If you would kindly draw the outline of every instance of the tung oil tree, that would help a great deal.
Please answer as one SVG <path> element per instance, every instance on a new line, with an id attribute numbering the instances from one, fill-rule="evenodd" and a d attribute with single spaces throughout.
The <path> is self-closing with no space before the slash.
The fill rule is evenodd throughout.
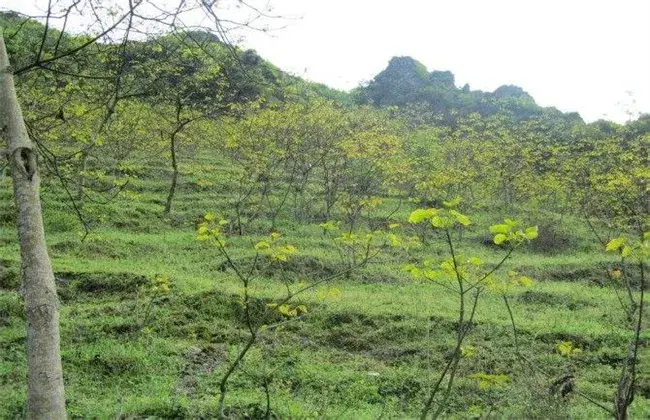
<path id="1" fill-rule="evenodd" d="M 134 93 L 123 90 L 123 77 L 128 55 L 134 44 L 133 37 L 144 38 L 169 30 L 200 29 L 213 34 L 234 54 L 229 38 L 233 28 L 251 27 L 250 21 L 269 16 L 266 10 L 242 2 L 235 15 L 224 2 L 207 2 L 195 0 L 162 3 L 149 0 L 117 0 L 109 2 L 94 0 L 63 0 L 44 2 L 39 7 L 46 12 L 39 17 L 38 35 L 19 45 L 13 45 L 12 40 L 20 40 L 20 32 L 38 25 L 28 16 L 13 12 L 3 14 L 0 26 L 0 126 L 6 149 L 3 153 L 9 161 L 17 214 L 17 229 L 20 245 L 22 285 L 27 315 L 27 359 L 28 373 L 27 412 L 29 418 L 66 419 L 65 397 L 60 353 L 59 310 L 53 272 L 47 250 L 39 194 L 38 150 L 28 133 L 17 92 L 21 92 L 23 80 L 51 73 L 87 80 L 105 80 L 110 87 L 102 97 L 91 98 L 94 104 L 103 109 L 109 119 L 113 114 L 117 103 Z M 115 66 L 84 67 L 84 60 L 97 60 L 101 54 L 118 46 Z M 72 37 L 65 32 L 76 23 L 92 34 Z M 19 49 L 19 54 L 8 54 Z"/>
<path id="2" fill-rule="evenodd" d="M 274 226 L 280 213 L 292 204 L 292 216 L 301 219 L 330 220 L 337 211 L 346 218 L 353 229 L 362 213 L 378 201 L 378 196 L 385 192 L 390 178 L 398 177 L 403 170 L 399 158 L 403 146 L 394 124 L 385 121 L 380 113 L 368 108 L 349 110 L 331 101 L 312 99 L 281 104 L 263 104 L 250 109 L 246 117 L 238 121 L 234 118 L 226 126 L 226 139 L 224 151 L 234 164 L 233 182 L 238 192 L 233 204 L 238 232 L 243 232 L 243 226 L 263 215 L 268 216 Z"/>
<path id="3" fill-rule="evenodd" d="M 401 136 L 401 123 L 397 121 L 387 121 L 386 114 L 364 107 L 357 110 L 351 111 L 347 116 L 348 125 L 350 132 L 340 142 L 338 146 L 345 162 L 345 170 L 343 174 L 343 178 L 337 188 L 339 192 L 338 206 L 348 224 L 350 231 L 354 230 L 364 215 L 366 216 L 380 205 L 382 201 L 381 197 L 386 197 L 391 192 L 396 192 L 411 168 L 405 163 L 404 142 Z"/>
<path id="4" fill-rule="evenodd" d="M 339 271 L 325 276 L 292 273 L 285 265 L 301 252 L 293 245 L 286 242 L 280 233 L 274 231 L 267 237 L 254 244 L 251 251 L 253 255 L 250 265 L 234 261 L 228 250 L 228 238 L 225 230 L 230 222 L 209 212 L 197 229 L 197 240 L 206 242 L 214 247 L 218 255 L 225 259 L 226 266 L 231 269 L 241 287 L 241 293 L 238 297 L 238 302 L 243 312 L 243 326 L 248 336 L 243 345 L 235 351 L 233 357 L 224 364 L 224 370 L 219 379 L 219 395 L 217 409 L 221 418 L 226 418 L 226 410 L 225 401 L 234 375 L 241 371 L 246 359 L 255 347 L 262 344 L 264 336 L 307 315 L 312 309 L 299 301 L 300 297 L 341 277 L 348 276 L 353 272 L 360 269 L 380 254 L 382 246 L 378 243 L 369 243 L 363 257 L 353 265 L 341 267 Z M 276 299 L 265 299 L 264 311 L 255 310 L 255 287 L 263 271 L 274 271 L 279 273 L 284 293 Z M 266 375 L 261 383 L 266 395 L 266 407 L 265 418 L 271 418 L 271 400 L 269 390 L 270 378 Z M 331 291 L 339 293 L 337 289 Z"/>
<path id="5" fill-rule="evenodd" d="M 309 105 L 297 104 L 270 104 L 256 103 L 248 106 L 245 117 L 240 119 L 230 118 L 225 125 L 225 141 L 223 145 L 223 153 L 229 157 L 232 163 L 231 183 L 236 186 L 236 192 L 231 204 L 236 230 L 242 236 L 246 227 L 263 215 L 267 215 L 271 220 L 273 229 L 278 216 L 287 203 L 290 195 L 299 184 L 309 178 L 311 170 L 310 164 L 304 161 L 310 157 L 302 149 L 308 142 L 310 112 Z"/>
<path id="6" fill-rule="evenodd" d="M 495 244 L 506 248 L 504 254 L 497 263 L 489 266 L 478 257 L 462 255 L 457 243 L 453 240 L 453 233 L 458 226 L 468 226 L 472 223 L 470 218 L 456 210 L 460 200 L 444 202 L 444 208 L 418 209 L 411 213 L 408 223 L 423 224 L 441 233 L 447 247 L 448 256 L 442 260 L 426 259 L 420 264 L 409 264 L 405 268 L 414 278 L 442 287 L 457 298 L 458 310 L 455 344 L 450 358 L 444 365 L 429 391 L 420 418 L 427 419 L 433 407 L 437 405 L 432 418 L 438 418 L 444 411 L 459 372 L 459 366 L 463 356 L 463 347 L 472 328 L 481 294 L 503 283 L 498 278 L 498 272 L 519 246 L 538 237 L 537 226 L 522 228 L 518 222 L 508 219 L 502 223 L 491 226 L 490 230 Z M 530 279 L 524 276 L 514 275 L 507 283 L 526 285 L 530 283 Z"/>
<path id="7" fill-rule="evenodd" d="M 149 103 L 159 116 L 158 134 L 166 144 L 172 171 L 169 190 L 164 208 L 165 215 L 170 214 L 180 175 L 179 164 L 182 140 L 190 138 L 197 143 L 203 140 L 205 146 L 208 139 L 201 139 L 196 135 L 188 135 L 188 129 L 202 121 L 213 120 L 239 113 L 237 105 L 256 100 L 263 92 L 272 90 L 272 82 L 265 79 L 260 70 L 259 59 L 254 53 L 237 50 L 233 53 L 215 38 L 202 33 L 188 31 L 159 38 L 141 46 L 141 50 L 134 53 L 130 65 L 133 82 L 143 85 L 145 102 Z"/>
<path id="8" fill-rule="evenodd" d="M 44 28 L 40 23 L 10 13 L 0 14 L 0 26 L 4 26 L 8 42 L 7 49 L 14 68 L 22 68 L 23 72 L 15 78 L 17 94 L 21 101 L 23 116 L 27 130 L 41 158 L 42 178 L 46 186 L 50 183 L 60 184 L 68 199 L 68 205 L 77 215 L 88 234 L 88 226 L 81 208 L 89 192 L 100 192 L 103 196 L 116 193 L 99 179 L 106 175 L 96 162 L 102 161 L 101 166 L 106 166 L 108 155 L 118 151 L 113 146 L 110 153 L 103 146 L 115 139 L 129 138 L 128 134 L 115 125 L 109 128 L 118 103 L 116 97 L 118 89 L 113 76 L 119 73 L 119 45 L 104 45 L 67 57 L 62 57 L 50 65 L 28 70 L 29 63 L 36 59 L 33 55 L 36 49 L 43 55 L 51 55 L 57 51 L 72 49 L 89 40 L 84 36 L 73 36 L 57 30 Z M 119 98 L 126 101 L 133 93 L 119 89 Z"/>
<path id="9" fill-rule="evenodd" d="M 596 239 L 606 251 L 618 254 L 619 261 L 607 269 L 607 284 L 616 295 L 621 307 L 625 326 L 631 333 L 625 358 L 621 364 L 618 385 L 614 393 L 612 414 L 618 419 L 626 419 L 631 405 L 638 390 L 639 372 L 642 360 L 639 356 L 644 332 L 645 295 L 647 287 L 647 273 L 650 256 L 650 163 L 649 159 L 650 137 L 646 129 L 639 133 L 635 124 L 622 127 L 600 123 L 586 128 L 588 136 L 568 150 L 574 159 L 564 167 L 567 174 L 566 188 L 572 192 L 586 222 Z"/>
<path id="10" fill-rule="evenodd" d="M 445 200 L 450 200 L 458 196 L 466 197 L 466 203 L 473 205 L 481 201 L 481 189 L 477 188 L 481 182 L 481 174 L 485 172 L 478 162 L 478 158 L 481 154 L 485 139 L 480 136 L 480 129 L 481 118 L 476 114 L 472 114 L 463 120 L 455 131 L 443 128 L 420 128 L 409 135 L 411 139 L 407 148 L 407 154 L 412 164 L 412 171 L 410 175 L 410 181 L 411 187 L 414 192 L 414 199 L 425 205 L 438 206 Z"/>

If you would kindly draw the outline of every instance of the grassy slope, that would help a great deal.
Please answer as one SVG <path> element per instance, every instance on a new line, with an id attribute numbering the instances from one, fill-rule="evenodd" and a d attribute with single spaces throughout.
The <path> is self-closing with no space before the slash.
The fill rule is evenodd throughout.
<path id="1" fill-rule="evenodd" d="M 78 240 L 78 226 L 54 184 L 43 191 L 50 248 L 62 300 L 63 359 L 70 415 L 106 418 L 117 415 L 214 416 L 218 395 L 218 379 L 236 348 L 246 337 L 241 315 L 233 295 L 241 291 L 232 273 L 218 270 L 223 261 L 214 250 L 194 240 L 194 224 L 207 211 L 223 212 L 227 207 L 227 185 L 216 161 L 203 157 L 183 178 L 186 182 L 199 176 L 216 184 L 204 191 L 183 184 L 171 220 L 160 219 L 166 172 L 149 170 L 131 186 L 141 194 L 137 199 L 122 198 L 105 206 L 88 205 L 88 210 L 106 219 L 83 244 Z M 315 416 L 363 418 L 416 416 L 426 393 L 452 348 L 456 307 L 453 297 L 442 288 L 409 280 L 399 267 L 405 262 L 389 255 L 354 278 L 333 284 L 343 293 L 337 297 L 324 297 L 322 288 L 300 298 L 310 309 L 309 316 L 267 336 L 246 362 L 245 372 L 234 375 L 227 401 L 236 416 L 260 414 L 265 396 L 258 379 L 260 372 L 276 369 L 270 390 L 275 414 L 282 416 Z M 561 254 L 536 254 L 530 251 L 518 253 L 507 266 L 533 275 L 539 281 L 532 290 L 517 291 L 512 299 L 524 353 L 553 378 L 568 372 L 575 374 L 577 388 L 608 406 L 619 375 L 617 365 L 624 356 L 628 332 L 620 328 L 621 318 L 616 297 L 610 290 L 598 287 L 593 280 L 601 279 L 608 257 L 594 250 L 589 235 L 576 221 L 565 220 L 562 227 L 576 239 L 572 247 Z M 512 334 L 507 313 L 498 295 L 487 295 L 480 301 L 476 324 L 467 342 L 479 349 L 476 355 L 463 361 L 457 387 L 449 402 L 450 411 L 463 418 L 478 414 L 495 404 L 494 414 L 533 417 L 603 418 L 604 412 L 575 394 L 563 399 L 549 396 L 549 379 L 521 364 L 513 356 Z M 25 324 L 17 285 L 18 251 L 13 225 L 10 184 L 5 177 L 0 185 L 0 271 L 0 417 L 23 414 L 25 399 Z M 321 262 L 314 271 L 337 270 L 337 256 L 314 225 L 302 225 L 285 220 L 279 230 L 302 251 L 296 266 L 312 257 Z M 499 217 L 485 212 L 474 216 L 478 227 L 466 235 L 461 244 L 462 253 L 497 262 L 500 252 L 482 244 L 484 228 Z M 157 273 L 170 277 L 172 292 L 152 305 L 149 326 L 140 330 L 149 299 L 140 290 Z M 510 375 L 508 385 L 483 391 L 469 375 L 481 372 Z M 646 374 L 633 407 L 635 418 L 650 415 L 650 384 Z M 254 293 L 262 299 L 280 295 L 283 289 L 275 277 L 257 280 Z M 556 353 L 555 346 L 559 340 L 571 340 L 584 351 L 569 360 Z M 231 251 L 236 258 L 243 258 L 250 246 L 249 238 L 233 238 Z M 420 255 L 437 255 L 444 248 L 436 239 Z M 648 352 L 643 350 L 644 368 L 650 362 Z M 394 217 L 406 220 L 406 209 Z"/>

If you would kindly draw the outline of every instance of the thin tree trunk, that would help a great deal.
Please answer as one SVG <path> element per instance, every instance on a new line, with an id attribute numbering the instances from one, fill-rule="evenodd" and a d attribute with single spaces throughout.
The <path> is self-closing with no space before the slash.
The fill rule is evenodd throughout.
<path id="1" fill-rule="evenodd" d="M 169 193 L 167 198 L 164 211 L 165 215 L 169 215 L 171 212 L 172 202 L 174 197 L 178 179 L 179 174 L 176 156 L 176 132 L 174 132 L 171 137 L 170 146 L 171 157 L 173 172 L 172 177 L 172 181 L 170 187 Z"/>
<path id="2" fill-rule="evenodd" d="M 12 72 L 2 33 L 0 27 L 0 127 L 7 146 L 6 154 L 10 162 L 14 191 L 21 256 L 22 289 L 27 316 L 28 390 L 28 418 L 66 419 L 66 414 L 63 379 L 60 352 L 59 311 L 54 277 L 46 246 L 39 191 L 40 178 L 37 169 L 37 160 L 33 144 L 28 136 L 15 90 Z"/>
<path id="3" fill-rule="evenodd" d="M 614 414 L 616 420 L 626 420 L 628 417 L 628 410 L 633 401 L 636 394 L 638 357 L 639 348 L 641 345 L 641 336 L 643 325 L 644 311 L 645 301 L 644 303 L 646 285 L 645 276 L 645 264 L 641 260 L 639 264 L 640 272 L 639 299 L 638 305 L 632 297 L 631 301 L 636 305 L 636 310 L 631 312 L 633 320 L 634 312 L 638 312 L 637 318 L 634 324 L 634 335 L 629 344 L 628 356 L 624 362 L 614 402 Z"/>
<path id="4" fill-rule="evenodd" d="M 80 165 L 78 185 L 77 194 L 76 201 L 77 199 L 77 207 L 81 208 L 83 207 L 85 190 L 86 180 L 86 176 L 85 172 L 87 168 L 88 150 L 84 149 L 81 153 L 81 160 Z"/>

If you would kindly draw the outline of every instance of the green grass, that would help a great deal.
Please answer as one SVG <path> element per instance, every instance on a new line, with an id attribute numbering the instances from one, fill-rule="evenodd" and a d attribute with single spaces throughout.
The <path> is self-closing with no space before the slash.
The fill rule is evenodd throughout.
<path id="1" fill-rule="evenodd" d="M 217 172 L 218 162 L 203 156 L 183 180 L 206 179 L 215 185 L 204 190 L 182 183 L 171 218 L 160 217 L 166 186 L 164 170 L 146 172 L 129 186 L 140 195 L 135 199 L 122 197 L 106 205 L 85 204 L 94 229 L 84 242 L 79 241 L 81 228 L 53 180 L 45 184 L 43 195 L 47 236 L 61 298 L 62 352 L 70 417 L 215 417 L 220 377 L 247 337 L 241 309 L 236 300 L 242 287 L 214 248 L 195 240 L 194 227 L 206 211 L 228 214 L 230 195 L 226 174 Z M 261 416 L 266 402 L 261 378 L 268 374 L 273 413 L 280 417 L 338 417 L 343 418 L 416 417 L 431 386 L 453 348 L 457 307 L 455 297 L 439 286 L 412 281 L 402 269 L 403 257 L 387 251 L 380 259 L 347 279 L 341 279 L 295 298 L 309 308 L 309 315 L 265 334 L 230 382 L 227 411 L 232 417 Z M 573 392 L 563 399 L 548 392 L 552 379 L 571 372 L 579 391 L 610 407 L 629 337 L 613 290 L 599 286 L 612 259 L 600 252 L 579 220 L 565 219 L 557 227 L 567 244 L 551 249 L 521 250 L 506 265 L 537 279 L 532 289 L 514 291 L 510 297 L 523 354 L 546 374 L 531 369 L 515 357 L 510 319 L 499 295 L 489 292 L 482 296 L 467 344 L 476 347 L 476 355 L 463 360 L 446 414 L 463 419 L 489 413 L 495 416 L 542 418 L 605 418 L 606 413 Z M 25 322 L 18 286 L 19 253 L 12 216 L 11 191 L 5 178 L 0 190 L 0 418 L 25 415 L 26 388 Z M 341 269 L 338 254 L 315 223 L 298 223 L 285 216 L 277 227 L 301 251 L 290 267 L 310 282 Z M 459 243 L 459 253 L 481 257 L 489 264 L 496 264 L 503 252 L 485 243 L 485 229 L 502 215 L 484 212 L 472 216 L 476 222 Z M 255 280 L 252 289 L 261 316 L 278 317 L 263 303 L 285 293 L 279 276 L 269 273 Z M 643 373 L 631 413 L 636 419 L 650 416 L 649 352 L 642 349 Z M 251 257 L 250 244 L 268 233 L 268 224 L 262 219 L 250 237 L 231 237 L 229 251 L 237 262 Z M 505 385 L 482 390 L 472 373 L 508 374 Z M 168 276 L 172 291 L 156 298 L 144 290 L 155 275 Z M 427 246 L 415 252 L 414 259 L 445 254 L 443 241 L 432 235 Z M 559 355 L 555 347 L 559 341 L 571 341 L 583 351 L 570 359 Z M 394 204 L 388 199 L 377 216 L 388 214 Z M 393 218 L 405 221 L 410 208 L 403 208 Z M 142 326 L 148 304 L 152 303 L 147 325 Z M 326 293 L 336 287 L 341 295 Z"/>

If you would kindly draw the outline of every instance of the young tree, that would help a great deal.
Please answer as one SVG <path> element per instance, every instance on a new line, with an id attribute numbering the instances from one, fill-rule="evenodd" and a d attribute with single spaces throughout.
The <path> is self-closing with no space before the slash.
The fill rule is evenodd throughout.
<path id="1" fill-rule="evenodd" d="M 135 53 L 130 64 L 131 83 L 143 86 L 143 99 L 157 110 L 161 122 L 160 135 L 167 140 L 172 172 L 169 192 L 165 203 L 164 214 L 170 215 L 180 174 L 179 163 L 181 140 L 187 130 L 201 121 L 212 120 L 237 113 L 237 104 L 254 100 L 261 95 L 272 90 L 273 83 L 261 75 L 259 57 L 252 57 L 253 52 L 242 52 L 237 50 L 235 56 L 224 46 L 205 34 L 185 31 L 162 37 L 142 45 L 140 50 Z"/>

